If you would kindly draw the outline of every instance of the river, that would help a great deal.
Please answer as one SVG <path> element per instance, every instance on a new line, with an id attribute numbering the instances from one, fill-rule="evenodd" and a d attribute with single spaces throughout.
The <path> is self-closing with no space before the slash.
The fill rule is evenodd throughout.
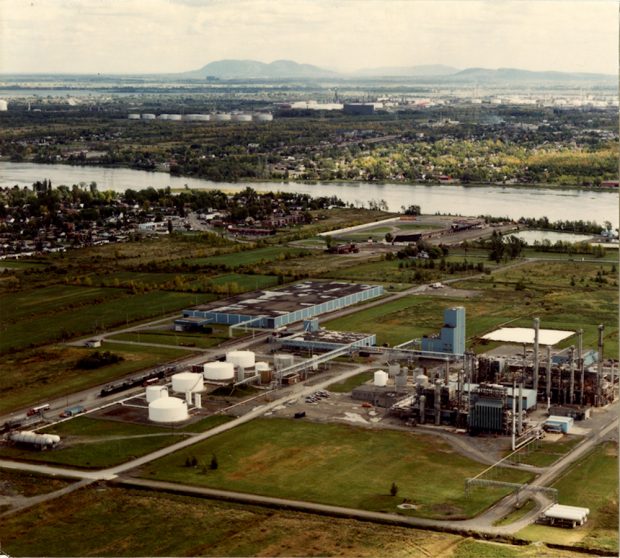
<path id="1" fill-rule="evenodd" d="M 100 190 L 122 191 L 126 189 L 163 188 L 219 189 L 229 192 L 241 190 L 249 186 L 258 191 L 302 192 L 315 196 L 327 196 L 336 195 L 344 201 L 356 205 L 367 204 L 371 200 L 385 200 L 390 211 L 399 211 L 402 206 L 419 205 L 425 214 L 442 213 L 472 216 L 485 215 L 504 216 L 516 219 L 523 217 L 541 218 L 546 216 L 550 221 L 567 220 L 595 221 L 601 224 L 609 220 L 616 229 L 619 223 L 617 192 L 587 190 L 489 186 L 427 185 L 388 183 L 383 184 L 356 182 L 306 184 L 302 183 L 257 182 L 223 183 L 193 178 L 171 176 L 167 173 L 151 172 L 120 168 L 108 168 L 93 166 L 50 165 L 30 163 L 17 163 L 0 161 L 0 187 L 31 186 L 36 180 L 51 179 L 53 186 L 96 182 Z"/>

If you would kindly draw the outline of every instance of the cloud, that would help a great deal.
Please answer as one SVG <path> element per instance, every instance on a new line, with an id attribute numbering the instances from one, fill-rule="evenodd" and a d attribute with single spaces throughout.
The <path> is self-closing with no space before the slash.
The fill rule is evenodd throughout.
<path id="1" fill-rule="evenodd" d="M 239 0 L 0 0 L 0 70 L 7 72 L 93 72 L 169 72 L 189 70 L 220 58 L 249 58 L 267 61 L 283 58 L 346 70 L 363 67 L 441 63 L 461 67 L 473 66 L 592 71 L 614 73 L 617 69 L 617 3 L 610 0 L 558 1 L 530 0 Z"/>

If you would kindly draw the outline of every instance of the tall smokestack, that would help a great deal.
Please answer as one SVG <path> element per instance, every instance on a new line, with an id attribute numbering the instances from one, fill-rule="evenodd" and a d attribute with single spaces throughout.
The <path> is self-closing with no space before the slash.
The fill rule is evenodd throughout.
<path id="1" fill-rule="evenodd" d="M 568 404 L 574 404 L 574 394 L 575 378 L 574 359 L 574 355 L 575 349 L 572 345 L 569 350 L 569 358 L 570 376 L 569 389 L 569 393 Z"/>
<path id="2" fill-rule="evenodd" d="M 538 386 L 539 378 L 539 335 L 540 319 L 535 317 L 533 321 L 534 329 L 534 351 L 533 374 L 533 388 L 536 393 L 536 399 L 537 397 Z"/>
<path id="3" fill-rule="evenodd" d="M 578 366 L 580 374 L 580 404 L 584 405 L 585 401 L 585 375 L 583 353 L 583 329 L 579 329 L 578 334 Z"/>
<path id="4" fill-rule="evenodd" d="M 597 378 L 596 396 L 597 398 L 596 405 L 602 405 L 602 390 L 603 368 L 603 339 L 604 325 L 602 324 L 598 326 L 598 355 Z"/>
<path id="5" fill-rule="evenodd" d="M 552 366 L 551 351 L 551 347 L 547 345 L 547 356 L 546 391 L 546 396 L 548 402 L 551 396 L 551 370 Z"/>

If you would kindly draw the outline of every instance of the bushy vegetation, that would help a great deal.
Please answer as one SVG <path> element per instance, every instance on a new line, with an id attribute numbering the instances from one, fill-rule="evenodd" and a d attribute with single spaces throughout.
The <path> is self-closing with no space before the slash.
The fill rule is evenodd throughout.
<path id="1" fill-rule="evenodd" d="M 121 355 L 115 354 L 108 351 L 96 351 L 84 356 L 77 361 L 76 368 L 87 370 L 95 369 L 120 362 L 125 359 Z"/>

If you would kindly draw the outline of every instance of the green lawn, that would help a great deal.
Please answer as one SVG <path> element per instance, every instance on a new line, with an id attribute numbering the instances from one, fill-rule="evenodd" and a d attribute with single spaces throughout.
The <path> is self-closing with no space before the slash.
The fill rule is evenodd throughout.
<path id="1" fill-rule="evenodd" d="M 0 393 L 2 393 L 2 412 L 9 412 L 97 385 L 105 383 L 134 372 L 180 358 L 189 356 L 187 351 L 162 347 L 150 347 L 113 343 L 103 343 L 103 350 L 108 350 L 123 357 L 123 362 L 88 371 L 81 370 L 75 367 L 78 360 L 93 350 L 83 348 L 51 346 L 21 352 L 14 355 L 6 355 L 0 359 Z"/>
<path id="2" fill-rule="evenodd" d="M 552 486 L 559 490 L 559 503 L 583 507 L 588 507 L 591 511 L 588 522 L 582 527 L 575 529 L 564 529 L 542 525 L 530 525 L 517 534 L 529 540 L 538 540 L 546 542 L 595 548 L 618 554 L 618 443 L 608 442 L 601 445 L 572 467 Z"/>
<path id="3" fill-rule="evenodd" d="M 229 339 L 228 332 L 218 328 L 219 329 L 211 334 L 201 333 L 149 330 L 127 333 L 123 333 L 111 336 L 111 339 L 122 341 L 128 341 L 142 343 L 151 343 L 174 346 L 181 346 L 203 348 L 209 348 L 217 345 L 223 341 Z"/>
<path id="4" fill-rule="evenodd" d="M 453 452 L 447 444 L 436 437 L 395 431 L 375 432 L 351 426 L 321 424 L 283 419 L 259 419 L 200 443 L 188 451 L 182 451 L 143 467 L 142 475 L 148 478 L 200 485 L 245 492 L 285 497 L 379 511 L 397 512 L 396 506 L 406 498 L 420 506 L 413 514 L 429 517 L 468 517 L 479 513 L 506 492 L 499 490 L 474 491 L 468 498 L 464 495 L 464 479 L 480 472 L 482 466 Z M 188 469 L 183 465 L 191 452 L 201 462 L 209 462 L 213 454 L 217 456 L 219 468 L 206 474 Z M 502 470 L 499 474 L 503 479 L 518 482 L 530 480 L 529 474 L 513 470 Z M 397 497 L 388 495 L 393 481 L 399 486 Z"/>
<path id="5" fill-rule="evenodd" d="M 337 393 L 347 393 L 351 392 L 354 388 L 359 386 L 365 383 L 370 380 L 374 377 L 374 372 L 370 371 L 371 372 L 364 372 L 360 374 L 350 377 L 341 382 L 332 384 L 327 387 L 329 391 Z"/>
<path id="6" fill-rule="evenodd" d="M 553 442 L 542 440 L 533 442 L 523 449 L 511 459 L 514 462 L 527 464 L 540 467 L 546 467 L 554 463 L 559 459 L 571 451 L 578 444 L 583 441 L 583 436 L 564 435 L 561 440 Z"/>
<path id="7" fill-rule="evenodd" d="M 279 246 L 268 247 L 255 249 L 204 258 L 197 258 L 185 260 L 188 265 L 215 266 L 225 266 L 232 269 L 246 265 L 252 265 L 263 262 L 270 262 L 276 260 L 283 260 L 288 257 L 296 257 L 300 255 L 308 254 L 308 251 L 303 249 Z"/>
<path id="8" fill-rule="evenodd" d="M 4 318 L 3 329 L 0 333 L 0 352 L 23 349 L 33 346 L 51 343 L 81 335 L 100 331 L 139 320 L 158 317 L 197 304 L 214 300 L 215 295 L 154 291 L 142 294 L 130 295 L 119 289 L 80 288 L 64 286 L 53 289 L 54 297 L 46 303 L 41 300 L 45 293 L 38 293 L 30 300 L 30 294 L 16 295 L 13 301 L 9 295 L 4 295 L 0 301 L 0 305 L 7 304 L 2 310 Z M 75 304 L 82 303 L 77 309 L 67 309 L 70 300 Z M 9 320 L 10 312 L 14 310 L 17 314 Z M 51 294 L 48 289 L 40 289 Z M 66 289 L 66 297 L 61 294 Z"/>

